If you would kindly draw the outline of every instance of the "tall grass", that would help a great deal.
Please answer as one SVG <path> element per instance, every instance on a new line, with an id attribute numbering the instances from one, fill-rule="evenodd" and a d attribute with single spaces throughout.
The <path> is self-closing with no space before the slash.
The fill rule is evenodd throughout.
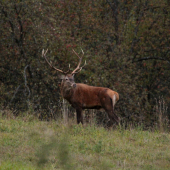
<path id="1" fill-rule="evenodd" d="M 46 169 L 51 170 L 56 169 L 75 170 L 89 170 L 93 169 L 104 170 L 120 169 L 141 170 L 162 170 L 170 169 L 170 134 L 165 132 L 164 133 L 157 131 L 143 131 L 142 127 L 131 128 L 127 129 L 121 126 L 116 129 L 109 131 L 102 127 L 98 127 L 94 124 L 84 126 L 80 125 L 72 124 L 66 127 L 62 121 L 48 121 L 50 122 L 40 121 L 35 118 L 27 116 L 14 118 L 9 116 L 10 117 L 4 118 L 0 113 L 0 169 L 6 170 L 8 169 L 13 170 L 19 170 L 17 169 L 25 170 Z"/>
<path id="2" fill-rule="evenodd" d="M 168 107 L 167 107 L 163 98 L 164 97 L 158 97 L 160 98 L 156 99 L 156 103 L 155 108 L 154 107 L 156 117 L 157 127 L 158 128 L 160 132 L 164 132 L 169 130 L 169 120 L 167 112 Z"/>

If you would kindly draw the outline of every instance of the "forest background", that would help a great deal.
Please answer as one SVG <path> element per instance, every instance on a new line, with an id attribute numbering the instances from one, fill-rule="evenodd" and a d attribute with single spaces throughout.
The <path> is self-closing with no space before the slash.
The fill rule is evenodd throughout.
<path id="1" fill-rule="evenodd" d="M 142 124 L 146 127 L 152 127 L 158 124 L 160 120 L 165 123 L 169 124 L 170 112 L 170 89 L 170 4 L 170 0 L 87 0 L 83 1 L 75 0 L 0 0 L 0 7 L 0 107 L 6 115 L 6 110 L 11 110 L 15 116 L 23 113 L 34 114 L 42 120 L 57 119 L 62 116 L 63 101 L 60 93 L 60 89 L 59 85 L 60 81 L 58 73 L 50 69 L 41 55 L 43 49 L 48 49 L 47 57 L 52 62 L 54 66 L 65 71 L 68 69 L 70 63 L 72 71 L 76 67 L 78 59 L 71 50 L 73 49 L 80 54 L 82 48 L 85 54 L 83 59 L 87 64 L 80 73 L 75 76 L 76 82 L 97 86 L 108 87 L 119 93 L 120 99 L 116 106 L 116 113 L 124 122 Z M 98 122 L 103 123 L 106 115 L 100 112 L 94 112 L 99 117 Z M 74 115 L 74 110 L 69 106 L 69 116 Z"/>

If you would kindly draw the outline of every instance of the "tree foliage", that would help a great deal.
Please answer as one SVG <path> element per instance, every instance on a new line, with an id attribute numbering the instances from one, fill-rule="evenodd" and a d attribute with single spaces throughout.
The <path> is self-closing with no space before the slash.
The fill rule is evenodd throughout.
<path id="1" fill-rule="evenodd" d="M 83 49 L 85 53 L 84 61 L 87 60 L 87 65 L 76 78 L 76 82 L 80 82 L 92 85 L 99 86 L 108 87 L 116 91 L 120 94 L 120 100 L 116 107 L 116 112 L 121 117 L 128 121 L 143 122 L 150 124 L 154 122 L 154 118 L 153 114 L 157 99 L 162 95 L 167 105 L 170 103 L 169 90 L 170 80 L 169 76 L 170 72 L 170 34 L 169 30 L 170 22 L 170 4 L 168 0 L 146 0 L 142 1 L 124 0 L 94 0 L 90 1 L 59 0 L 51 0 L 45 1 L 41 0 L 33 1 L 35 0 L 24 1 L 8 0 L 0 2 L 0 55 L 1 59 L 0 68 L 0 82 L 1 86 L 0 93 L 0 103 L 2 108 L 7 108 L 12 110 L 17 114 L 21 111 L 27 111 L 30 107 L 38 113 L 41 118 L 57 118 L 61 109 L 61 100 L 58 74 L 49 68 L 41 56 L 42 49 L 49 49 L 48 56 L 49 60 L 59 69 L 67 70 L 70 63 L 72 70 L 76 65 L 78 60 L 72 52 L 72 48 L 79 52 Z"/>

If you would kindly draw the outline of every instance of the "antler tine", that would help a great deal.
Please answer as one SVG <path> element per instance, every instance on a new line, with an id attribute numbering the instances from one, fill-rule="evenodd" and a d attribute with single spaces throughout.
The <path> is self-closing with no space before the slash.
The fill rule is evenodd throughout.
<path id="1" fill-rule="evenodd" d="M 82 69 L 86 64 L 86 59 L 84 65 L 80 67 L 78 71 L 76 70 L 70 74 L 75 74 L 81 71 Z"/>
<path id="2" fill-rule="evenodd" d="M 82 59 L 84 55 L 84 53 L 82 49 L 81 48 L 83 55 L 81 58 L 74 50 L 75 49 L 72 49 L 73 51 L 79 58 L 80 59 L 78 64 L 75 70 L 73 70 L 71 74 L 74 74 L 80 72 L 85 65 L 86 65 L 86 60 L 85 63 L 82 67 L 80 67 L 82 60 Z"/>
<path id="3" fill-rule="evenodd" d="M 43 48 L 42 54 L 43 56 L 47 54 L 46 53 L 48 52 L 48 48 L 45 52 L 44 54 L 44 50 Z"/>
<path id="4" fill-rule="evenodd" d="M 80 58 L 82 58 L 74 51 L 76 50 L 72 49 L 75 54 Z"/>
<path id="5" fill-rule="evenodd" d="M 44 48 L 42 51 L 42 57 L 44 57 L 46 61 L 49 65 L 49 66 L 57 71 L 61 72 L 61 73 L 65 74 L 67 73 L 63 71 L 59 69 L 58 69 L 51 64 L 47 59 L 46 56 L 47 51 L 48 53 L 48 48 L 44 53 Z"/>
<path id="6" fill-rule="evenodd" d="M 82 48 L 81 49 L 84 56 L 84 52 Z"/>

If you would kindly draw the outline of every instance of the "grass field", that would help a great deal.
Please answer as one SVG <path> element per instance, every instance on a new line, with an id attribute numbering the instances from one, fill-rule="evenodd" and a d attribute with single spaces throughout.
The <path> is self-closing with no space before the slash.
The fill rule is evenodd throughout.
<path id="1" fill-rule="evenodd" d="M 67 127 L 63 125 L 62 121 L 57 122 L 55 121 L 47 122 L 39 121 L 31 116 L 16 118 L 5 118 L 0 115 L 0 170 L 26 170 L 45 169 L 50 170 L 57 169 L 94 170 L 92 169 L 101 170 L 120 170 L 124 169 L 129 170 L 170 170 L 170 133 L 162 133 L 158 131 L 143 131 L 141 127 L 137 127 L 133 129 L 126 130 L 120 126 L 115 130 L 111 130 L 109 131 L 101 127 L 97 127 L 96 125 L 88 125 L 84 126 L 80 125 L 72 124 Z"/>

